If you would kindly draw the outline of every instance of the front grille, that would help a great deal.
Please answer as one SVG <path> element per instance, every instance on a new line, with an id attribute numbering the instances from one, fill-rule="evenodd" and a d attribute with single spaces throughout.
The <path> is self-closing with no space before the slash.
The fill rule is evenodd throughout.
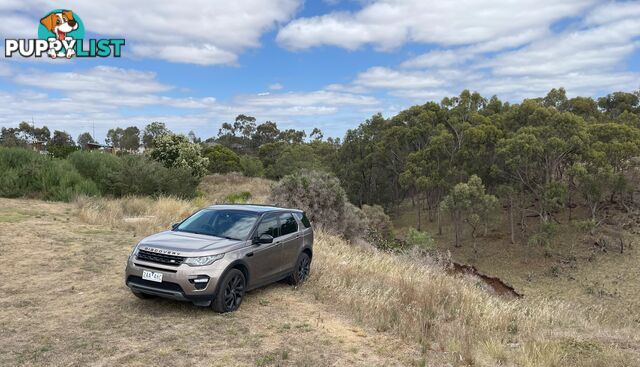
<path id="1" fill-rule="evenodd" d="M 174 292 L 184 292 L 179 284 L 170 282 L 161 282 L 161 283 L 145 280 L 138 276 L 130 275 L 127 279 L 127 284 L 143 286 L 150 287 L 159 290 Z"/>
<path id="2" fill-rule="evenodd" d="M 143 250 L 139 250 L 137 255 L 137 259 L 141 260 L 146 261 L 168 265 L 175 266 L 181 265 L 185 258 L 180 256 L 176 256 L 164 254 L 156 253 L 148 251 Z"/>

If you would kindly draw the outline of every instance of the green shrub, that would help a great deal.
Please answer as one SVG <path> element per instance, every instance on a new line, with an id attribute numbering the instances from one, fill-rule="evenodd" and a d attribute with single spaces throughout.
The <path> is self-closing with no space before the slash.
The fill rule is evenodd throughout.
<path id="1" fill-rule="evenodd" d="M 169 195 L 186 198 L 195 196 L 196 190 L 199 180 L 193 176 L 189 168 L 175 167 L 168 168 L 163 165 L 144 156 L 130 154 L 119 156 L 97 152 L 76 152 L 69 156 L 69 160 L 83 176 L 91 179 L 96 183 L 103 194 L 118 197 L 130 195 L 148 195 L 152 196 Z"/>
<path id="2" fill-rule="evenodd" d="M 96 151 L 78 151 L 71 154 L 68 158 L 70 162 L 83 176 L 92 179 L 97 185 L 102 193 L 108 193 L 112 194 L 111 189 L 113 185 L 114 175 L 116 171 L 120 168 L 121 162 L 121 158 L 114 155 Z"/>
<path id="3" fill-rule="evenodd" d="M 363 205 L 362 210 L 366 216 L 368 223 L 368 227 L 369 235 L 384 240 L 393 240 L 393 225 L 389 216 L 385 213 L 383 208 L 378 205 Z"/>
<path id="4" fill-rule="evenodd" d="M 68 161 L 48 157 L 29 150 L 17 148 L 0 148 L 0 172 L 4 172 L 0 177 L 0 196 L 7 197 L 19 197 L 24 196 L 41 198 L 46 200 L 69 201 L 78 195 L 96 196 L 101 192 L 93 181 L 84 177 Z"/>
<path id="5" fill-rule="evenodd" d="M 412 227 L 410 227 L 407 234 L 406 240 L 409 245 L 417 247 L 424 249 L 430 250 L 435 248 L 435 241 L 428 232 L 419 231 Z"/>
<path id="6" fill-rule="evenodd" d="M 202 154 L 204 157 L 208 158 L 208 169 L 210 173 L 215 173 L 224 174 L 232 172 L 237 172 L 241 171 L 240 157 L 232 150 L 222 145 L 218 144 L 213 146 L 208 146 L 203 149 Z"/>
<path id="7" fill-rule="evenodd" d="M 117 197 L 129 195 L 148 195 L 153 196 L 168 195 L 186 198 L 195 196 L 199 179 L 193 176 L 191 169 L 178 167 L 167 168 L 160 163 L 138 155 L 128 155 L 120 157 L 99 152 L 74 152 L 66 160 L 44 156 L 29 150 L 18 148 L 0 148 L 0 197 L 37 197 L 47 200 L 68 201 L 81 194 L 89 196 L 108 195 Z"/>
<path id="8" fill-rule="evenodd" d="M 150 152 L 150 157 L 155 160 L 162 163 L 165 167 L 172 168 L 180 168 L 189 169 L 193 176 L 200 178 L 206 175 L 209 163 L 208 159 L 202 156 L 202 150 L 201 146 L 190 142 L 187 137 L 183 135 L 167 134 L 156 137 L 153 141 L 154 148 Z"/>
<path id="9" fill-rule="evenodd" d="M 264 176 L 264 169 L 262 161 L 258 158 L 253 156 L 248 155 L 244 155 L 240 157 L 240 163 L 241 171 L 244 176 L 251 177 L 260 177 Z"/>
<path id="10" fill-rule="evenodd" d="M 247 203 L 252 196 L 250 192 L 244 191 L 243 192 L 233 193 L 226 196 L 224 200 L 226 203 L 235 204 Z"/>
<path id="11" fill-rule="evenodd" d="M 178 167 L 167 168 L 160 163 L 149 159 L 143 156 L 131 155 L 120 157 L 119 164 L 115 172 L 111 175 L 111 181 L 112 185 L 107 192 L 113 196 L 140 195 L 149 195 L 153 196 L 166 195 L 176 196 L 186 198 L 195 196 L 199 179 L 193 176 L 190 168 Z"/>

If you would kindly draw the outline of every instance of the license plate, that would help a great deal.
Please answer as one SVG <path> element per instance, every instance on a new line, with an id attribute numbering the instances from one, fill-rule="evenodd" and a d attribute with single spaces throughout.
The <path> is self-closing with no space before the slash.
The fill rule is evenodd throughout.
<path id="1" fill-rule="evenodd" d="M 146 280 L 157 282 L 162 282 L 162 280 L 163 274 L 161 273 L 144 270 L 143 271 L 142 277 L 145 281 Z"/>

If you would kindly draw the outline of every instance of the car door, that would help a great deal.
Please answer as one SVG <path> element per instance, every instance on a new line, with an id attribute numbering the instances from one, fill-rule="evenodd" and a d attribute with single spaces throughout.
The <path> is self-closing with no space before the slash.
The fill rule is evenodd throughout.
<path id="1" fill-rule="evenodd" d="M 302 238 L 299 229 L 298 222 L 294 217 L 292 213 L 288 212 L 279 214 L 280 230 L 280 236 L 279 238 L 282 244 L 282 248 L 283 264 L 282 271 L 286 271 L 290 270 L 294 267 L 302 247 Z"/>
<path id="2" fill-rule="evenodd" d="M 251 277 L 251 284 L 257 284 L 269 280 L 269 278 L 274 276 L 279 273 L 282 267 L 282 247 L 279 240 L 279 227 L 278 214 L 266 214 L 261 220 L 255 233 L 255 237 L 265 234 L 271 235 L 274 239 L 272 243 L 264 244 L 252 244 L 253 248 L 251 252 L 247 254 L 247 261 L 250 267 Z"/>

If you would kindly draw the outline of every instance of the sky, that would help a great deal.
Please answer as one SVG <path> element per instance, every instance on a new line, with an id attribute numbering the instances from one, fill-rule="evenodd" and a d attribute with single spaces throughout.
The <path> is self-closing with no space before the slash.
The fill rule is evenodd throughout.
<path id="1" fill-rule="evenodd" d="M 69 132 L 74 138 L 84 131 L 95 132 L 95 138 L 102 142 L 109 128 L 135 125 L 141 128 L 153 121 L 164 121 L 171 130 L 185 134 L 192 130 L 203 139 L 215 135 L 223 122 L 231 122 L 238 113 L 255 116 L 258 122 L 275 121 L 280 128 L 321 129 L 325 136 L 339 137 L 379 111 L 387 118 L 410 106 L 459 94 L 464 88 L 511 102 L 544 95 L 552 88 L 564 87 L 570 97 L 578 95 L 597 97 L 616 91 L 633 91 L 640 88 L 640 1 L 548 0 L 491 1 L 487 0 L 316 0 L 199 0 L 167 1 L 147 0 L 57 1 L 55 7 L 72 10 L 84 23 L 87 38 L 125 38 L 122 57 L 64 59 L 4 57 L 4 41 L 0 47 L 0 126 L 16 126 L 21 120 Z M 37 38 L 38 21 L 53 8 L 49 0 L 0 0 L 2 38 Z"/>

